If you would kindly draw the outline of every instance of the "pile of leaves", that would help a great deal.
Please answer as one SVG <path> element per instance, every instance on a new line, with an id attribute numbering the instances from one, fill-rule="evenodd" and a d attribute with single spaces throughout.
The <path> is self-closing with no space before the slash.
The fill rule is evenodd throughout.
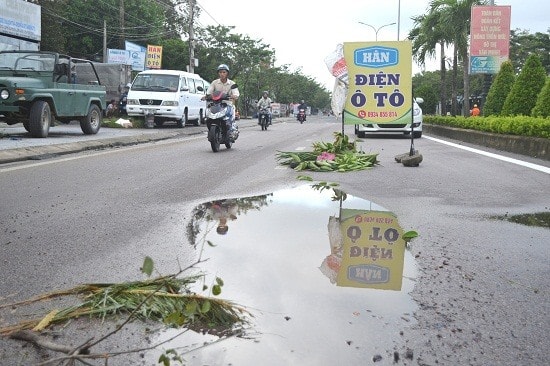
<path id="1" fill-rule="evenodd" d="M 179 277 L 182 273 L 193 268 L 199 261 L 175 274 L 146 280 L 120 283 L 103 283 L 85 284 L 66 290 L 47 293 L 27 300 L 10 304 L 0 304 L 0 309 L 13 309 L 35 303 L 76 296 L 83 298 L 80 304 L 50 311 L 41 318 L 24 320 L 16 324 L 0 327 L 0 337 L 5 337 L 30 343 L 40 348 L 65 354 L 47 360 L 39 365 L 74 365 L 78 362 L 90 366 L 89 360 L 102 360 L 106 366 L 110 358 L 131 353 L 139 353 L 156 348 L 190 330 L 215 335 L 223 339 L 243 333 L 251 315 L 246 309 L 231 302 L 214 296 L 220 296 L 223 280 L 217 276 L 211 287 L 204 284 L 204 274 Z M 184 328 L 173 337 L 146 348 L 107 352 L 92 352 L 91 348 L 97 345 L 119 331 L 133 320 L 148 320 L 163 323 L 168 327 Z M 63 323 L 68 324 L 71 320 L 85 316 L 102 318 L 120 316 L 126 316 L 125 320 L 111 331 L 97 339 L 91 338 L 77 346 L 55 343 L 45 330 L 55 324 Z M 157 362 L 167 366 L 173 361 L 183 365 L 184 361 L 179 353 L 173 349 L 166 349 Z M 154 267 L 151 257 L 146 257 L 141 270 L 150 278 Z M 202 291 L 209 290 L 210 295 L 200 295 L 190 289 L 201 279 L 203 280 Z M 203 348 L 206 343 L 198 346 Z"/>
<path id="2" fill-rule="evenodd" d="M 85 284 L 69 289 L 45 294 L 17 303 L 1 305 L 0 308 L 19 306 L 69 296 L 81 296 L 82 302 L 78 305 L 50 311 L 44 318 L 26 320 L 17 324 L 0 328 L 0 336 L 8 336 L 14 332 L 28 330 L 40 331 L 52 325 L 84 316 L 98 317 L 104 319 L 108 316 L 129 314 L 132 319 L 159 321 L 173 327 L 188 327 L 196 322 L 212 327 L 223 327 L 230 328 L 236 325 L 246 325 L 246 315 L 251 315 L 245 309 L 227 300 L 211 296 L 201 295 L 190 291 L 190 286 L 203 277 L 199 275 L 180 278 L 175 275 L 170 275 L 135 282 Z M 216 277 L 216 282 L 210 290 L 213 296 L 220 295 L 223 284 L 222 279 Z M 151 263 L 151 259 L 147 257 L 144 263 Z M 209 287 L 203 285 L 203 291 Z"/>
<path id="3" fill-rule="evenodd" d="M 350 141 L 347 135 L 338 132 L 334 132 L 335 139 L 333 143 L 321 142 L 312 143 L 313 151 L 295 152 L 288 152 L 278 151 L 275 158 L 283 165 L 288 165 L 296 171 L 310 170 L 311 171 L 322 171 L 326 172 L 333 171 L 342 172 L 362 170 L 371 168 L 379 163 L 377 159 L 378 153 L 368 154 L 362 151 L 357 150 L 356 141 Z"/>

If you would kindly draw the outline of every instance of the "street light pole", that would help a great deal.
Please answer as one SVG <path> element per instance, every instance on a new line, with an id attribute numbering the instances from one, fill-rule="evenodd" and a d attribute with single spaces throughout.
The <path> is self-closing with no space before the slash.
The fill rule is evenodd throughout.
<path id="1" fill-rule="evenodd" d="M 193 25 L 194 19 L 194 12 L 195 2 L 196 1 L 192 0 L 189 3 L 189 37 L 188 41 L 189 49 L 189 67 L 188 72 L 193 73 L 194 73 L 194 67 L 195 63 L 194 54 L 194 23 Z"/>
<path id="2" fill-rule="evenodd" d="M 387 26 L 393 25 L 397 24 L 394 22 L 380 26 L 381 27 L 376 28 L 373 26 L 369 24 L 362 22 L 359 21 L 359 23 L 370 27 L 375 31 L 375 39 L 377 42 L 378 33 L 381 29 Z"/>
<path id="3" fill-rule="evenodd" d="M 401 0 L 399 0 L 398 3 L 398 13 L 397 30 L 397 41 L 401 40 L 400 39 L 400 20 L 401 4 Z"/>

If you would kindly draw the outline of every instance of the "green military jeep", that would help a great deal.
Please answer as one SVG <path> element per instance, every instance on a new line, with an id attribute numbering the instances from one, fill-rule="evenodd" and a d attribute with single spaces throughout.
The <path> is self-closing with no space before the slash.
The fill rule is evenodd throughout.
<path id="1" fill-rule="evenodd" d="M 22 123 L 25 129 L 34 137 L 47 137 L 54 120 L 67 124 L 74 120 L 78 120 L 84 134 L 95 134 L 99 131 L 105 106 L 106 88 L 101 84 L 93 63 L 88 60 L 78 59 L 52 52 L 34 51 L 1 51 L 0 56 L 0 122 L 4 122 L 10 125 L 18 123 Z M 88 75 L 95 75 L 94 80 L 83 80 L 76 72 L 83 67 L 90 68 L 93 72 L 82 73 Z"/>

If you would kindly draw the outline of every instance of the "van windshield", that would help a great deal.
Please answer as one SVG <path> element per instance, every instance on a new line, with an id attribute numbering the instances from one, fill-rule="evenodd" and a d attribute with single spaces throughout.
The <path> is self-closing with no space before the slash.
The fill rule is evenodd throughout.
<path id="1" fill-rule="evenodd" d="M 178 90 L 179 82 L 179 76 L 175 75 L 144 74 L 139 74 L 136 78 L 133 83 L 131 89 L 134 90 L 144 90 L 166 92 L 174 92 Z"/>

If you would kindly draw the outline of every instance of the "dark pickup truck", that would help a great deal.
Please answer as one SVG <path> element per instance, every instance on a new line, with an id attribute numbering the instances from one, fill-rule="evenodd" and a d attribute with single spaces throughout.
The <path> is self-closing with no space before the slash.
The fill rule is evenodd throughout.
<path id="1" fill-rule="evenodd" d="M 53 52 L 37 51 L 1 51 L 0 56 L 0 122 L 4 122 L 10 125 L 18 123 L 22 123 L 25 129 L 34 137 L 47 137 L 51 126 L 55 120 L 61 123 L 67 124 L 74 120 L 79 121 L 83 134 L 96 134 L 101 126 L 106 93 L 105 87 L 101 84 L 97 73 L 91 61 L 71 57 Z M 87 79 L 80 78 L 76 71 L 83 67 L 90 68 L 93 72 L 86 73 Z M 91 79 L 88 75 L 95 75 Z"/>

